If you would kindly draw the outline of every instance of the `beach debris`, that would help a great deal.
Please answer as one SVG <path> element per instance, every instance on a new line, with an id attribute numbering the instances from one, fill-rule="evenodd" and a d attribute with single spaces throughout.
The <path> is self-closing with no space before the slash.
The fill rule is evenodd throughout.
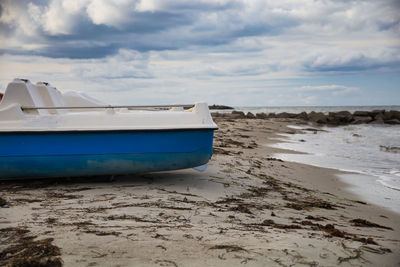
<path id="1" fill-rule="evenodd" d="M 400 153 L 400 147 L 392 146 L 386 146 L 380 145 L 380 150 L 386 152 L 396 153 Z"/>
<path id="2" fill-rule="evenodd" d="M 38 240 L 33 240 L 37 237 L 29 235 L 30 231 L 24 228 L 12 227 L 0 229 L 0 238 L 3 240 L 7 240 L 8 246 L 0 252 L 0 266 L 40 266 L 45 267 L 56 266 L 54 267 L 62 266 L 63 262 L 60 257 L 61 253 L 60 249 L 56 246 L 52 244 L 53 238 L 49 238 Z"/>
<path id="3" fill-rule="evenodd" d="M 392 250 L 388 248 L 380 247 L 375 248 L 370 246 L 364 245 L 360 247 L 362 248 L 361 249 L 366 251 L 369 252 L 377 254 L 381 254 L 392 253 Z"/>
<path id="4" fill-rule="evenodd" d="M 245 204 L 238 204 L 237 206 L 231 207 L 227 210 L 232 211 L 238 211 L 242 213 L 253 214 L 250 210 L 249 207 L 249 205 Z"/>
<path id="5" fill-rule="evenodd" d="M 152 237 L 154 238 L 164 240 L 166 241 L 169 240 L 166 236 L 158 233 L 157 233 Z"/>
<path id="6" fill-rule="evenodd" d="M 305 221 L 300 222 L 301 225 L 306 226 L 311 226 L 312 231 L 313 230 L 318 230 L 322 231 L 326 233 L 331 237 L 337 237 L 341 238 L 350 239 L 354 241 L 357 241 L 366 244 L 380 245 L 378 243 L 374 241 L 374 239 L 370 237 L 366 238 L 362 237 L 358 237 L 357 235 L 340 230 L 336 228 L 333 224 L 329 224 L 323 225 L 309 221 L 303 220 Z"/>
<path id="7" fill-rule="evenodd" d="M 73 195 L 67 194 L 56 192 L 47 192 L 46 194 L 46 198 L 54 198 L 71 199 L 76 199 L 84 197 L 81 195 Z"/>
<path id="8" fill-rule="evenodd" d="M 4 198 L 0 197 L 0 198 L 0 206 L 4 207 L 4 206 L 9 204 L 7 202 Z"/>
<path id="9" fill-rule="evenodd" d="M 364 227 L 372 227 L 385 229 L 392 230 L 394 230 L 390 227 L 383 226 L 369 221 L 368 221 L 364 219 L 357 218 L 350 221 L 351 222 L 353 226 Z"/>
<path id="10" fill-rule="evenodd" d="M 155 263 L 160 265 L 161 266 L 171 266 L 178 267 L 178 266 L 174 261 L 168 260 L 156 260 Z"/>
<path id="11" fill-rule="evenodd" d="M 47 224 L 51 224 L 52 225 L 56 223 L 57 221 L 57 219 L 52 217 L 48 217 L 50 218 L 46 218 L 45 221 Z"/>
<path id="12" fill-rule="evenodd" d="M 309 215 L 305 217 L 306 219 L 311 220 L 318 221 L 322 221 L 326 220 L 326 218 L 321 216 L 313 217 L 315 216 Z"/>
<path id="13" fill-rule="evenodd" d="M 165 251 L 168 249 L 166 247 L 161 245 L 157 245 L 156 247 L 163 249 Z"/>
<path id="14" fill-rule="evenodd" d="M 267 219 L 262 222 L 263 223 L 257 224 L 252 224 L 254 225 L 265 226 L 269 226 L 274 228 L 283 229 L 302 229 L 302 227 L 298 225 L 293 224 L 289 225 L 282 224 L 276 223 L 272 220 L 271 219 Z"/>
<path id="15" fill-rule="evenodd" d="M 273 158 L 274 157 L 270 157 L 265 159 L 268 161 L 272 161 L 285 162 L 281 159 Z"/>
<path id="16" fill-rule="evenodd" d="M 339 257 L 338 260 L 339 264 L 344 263 L 342 262 L 347 262 L 351 260 L 357 259 L 361 257 L 361 250 L 357 249 L 354 249 L 354 254 L 350 256 L 346 257 Z"/>
<path id="17" fill-rule="evenodd" d="M 286 207 L 297 210 L 308 210 L 312 208 L 318 208 L 332 210 L 336 210 L 335 205 L 331 203 L 324 200 L 313 198 L 308 199 L 310 200 L 299 200 L 295 198 L 291 198 L 284 195 L 284 199 L 291 202 L 285 204 Z"/>
<path id="18" fill-rule="evenodd" d="M 94 230 L 86 229 L 82 232 L 90 234 L 94 234 L 98 236 L 106 236 L 111 235 L 118 236 L 123 233 L 115 231 L 106 231 Z"/>
<path id="19" fill-rule="evenodd" d="M 239 251 L 248 252 L 247 250 L 239 246 L 235 245 L 214 245 L 208 249 L 222 249 L 226 250 L 227 253 L 232 252 L 237 252 Z"/>

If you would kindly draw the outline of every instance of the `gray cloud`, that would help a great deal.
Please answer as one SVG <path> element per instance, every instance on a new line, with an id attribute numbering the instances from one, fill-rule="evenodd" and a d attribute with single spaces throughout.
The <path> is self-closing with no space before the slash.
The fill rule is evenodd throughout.
<path id="1" fill-rule="evenodd" d="M 219 3 L 212 1 L 192 1 L 188 3 L 181 3 L 177 1 L 148 1 L 154 2 L 154 6 L 150 7 L 145 6 L 146 1 L 126 1 L 119 5 L 107 0 L 98 0 L 78 1 L 54 0 L 49 2 L 37 1 L 24 1 L 17 4 L 13 1 L 5 1 L 0 4 L 2 12 L 0 18 L 0 32 L 3 38 L 12 36 L 13 42 L 9 42 L 9 46 L 1 49 L 13 53 L 17 51 L 23 53 L 30 49 L 31 54 L 53 57 L 86 58 L 97 58 L 116 53 L 118 48 L 125 48 L 142 51 L 174 49 L 179 49 L 194 45 L 205 46 L 215 46 L 229 43 L 241 37 L 269 35 L 279 34 L 284 28 L 296 25 L 296 19 L 269 11 L 267 6 L 260 10 L 247 8 L 241 1 L 223 1 Z M 35 50 L 23 45 L 27 43 L 36 44 Z M 89 52 L 86 43 L 94 49 Z M 70 3 L 81 3 L 74 5 Z"/>
<path id="2" fill-rule="evenodd" d="M 368 71 L 389 71 L 391 72 L 400 71 L 400 59 L 393 54 L 389 56 L 382 55 L 378 57 L 374 57 L 362 54 L 357 53 L 356 55 L 352 55 L 349 57 L 342 57 L 338 56 L 335 58 L 330 58 L 326 57 L 322 58 L 317 57 L 310 61 L 304 63 L 304 67 L 306 71 L 313 72 L 323 72 L 342 73 L 346 73 Z"/>

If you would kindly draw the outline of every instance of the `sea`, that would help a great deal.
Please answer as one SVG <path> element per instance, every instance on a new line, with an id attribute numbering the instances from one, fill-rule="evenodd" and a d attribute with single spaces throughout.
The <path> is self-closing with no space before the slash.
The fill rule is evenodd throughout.
<path id="1" fill-rule="evenodd" d="M 363 124 L 334 127 L 322 127 L 316 134 L 311 131 L 304 131 L 300 134 L 281 134 L 274 147 L 302 152 L 304 154 L 277 154 L 273 156 L 283 160 L 302 163 L 345 171 L 345 174 L 339 175 L 340 179 L 349 185 L 348 190 L 358 195 L 360 199 L 394 211 L 400 214 L 400 125 L 382 125 Z M 389 110 L 400 110 L 400 106 L 360 106 L 310 107 L 235 107 L 236 110 L 247 112 L 258 113 L 262 112 L 269 113 L 273 112 L 277 113 L 284 112 L 299 113 L 303 111 L 308 112 L 314 111 L 326 113 L 346 110 L 352 112 L 356 111 Z M 299 129 L 311 127 L 306 125 L 302 127 L 298 126 L 290 126 Z"/>

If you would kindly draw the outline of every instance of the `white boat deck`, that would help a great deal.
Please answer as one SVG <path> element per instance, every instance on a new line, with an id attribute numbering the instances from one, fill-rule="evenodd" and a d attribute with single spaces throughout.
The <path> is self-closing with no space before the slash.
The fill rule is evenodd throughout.
<path id="1" fill-rule="evenodd" d="M 29 80 L 16 79 L 8 85 L 3 98 L 0 103 L 0 132 L 51 131 L 104 131 L 127 130 L 163 130 L 186 129 L 217 129 L 217 125 L 213 121 L 206 103 L 195 103 L 192 108 L 184 110 L 183 105 L 159 106 L 109 106 L 89 97 L 75 92 L 63 94 L 55 88 L 46 83 L 32 84 Z"/>

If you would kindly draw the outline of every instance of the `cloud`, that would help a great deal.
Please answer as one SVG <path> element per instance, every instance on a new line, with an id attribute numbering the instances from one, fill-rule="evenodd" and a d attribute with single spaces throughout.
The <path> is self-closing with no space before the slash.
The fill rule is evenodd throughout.
<path id="1" fill-rule="evenodd" d="M 333 1 L 286 0 L 278 1 L 252 0 L 194 0 L 190 1 L 162 0 L 25 0 L 16 1 L 3 0 L 0 5 L 0 79 L 3 84 L 10 79 L 23 75 L 39 79 L 51 79 L 68 88 L 83 87 L 108 99 L 111 95 L 122 102 L 129 98 L 127 91 L 135 88 L 143 99 L 150 99 L 145 93 L 156 95 L 162 100 L 169 98 L 168 93 L 174 96 L 184 93 L 185 97 L 228 100 L 237 104 L 243 101 L 261 104 L 278 103 L 289 105 L 317 103 L 327 99 L 322 96 L 339 98 L 344 95 L 354 95 L 368 85 L 358 77 L 400 74 L 400 20 L 399 16 L 400 8 L 397 0 Z M 48 66 L 58 66 L 54 74 Z M 358 75 L 354 82 L 351 77 Z"/>
<path id="2" fill-rule="evenodd" d="M 321 85 L 319 86 L 302 86 L 294 89 L 295 91 L 304 92 L 331 92 L 333 96 L 334 95 L 346 95 L 352 93 L 359 92 L 361 88 L 356 87 L 352 87 L 339 85 Z"/>
<path id="3" fill-rule="evenodd" d="M 396 71 L 400 71 L 400 59 L 398 49 L 380 49 L 379 51 L 367 52 L 363 52 L 351 50 L 343 51 L 340 54 L 333 51 L 329 53 L 327 52 L 318 55 L 314 55 L 311 59 L 305 60 L 304 67 L 307 71 L 314 72 L 349 72 L 372 71 L 387 70 Z"/>

